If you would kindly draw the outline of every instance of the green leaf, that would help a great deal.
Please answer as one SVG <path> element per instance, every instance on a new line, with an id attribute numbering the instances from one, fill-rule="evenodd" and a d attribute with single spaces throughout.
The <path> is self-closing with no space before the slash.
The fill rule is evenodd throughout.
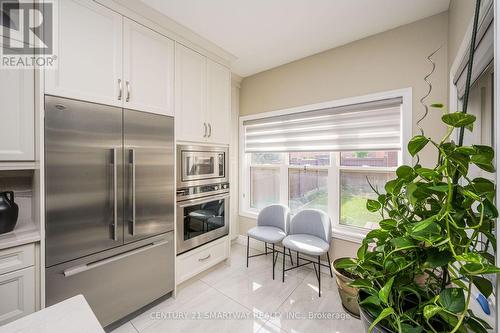
<path id="1" fill-rule="evenodd" d="M 368 199 L 367 202 L 366 207 L 368 211 L 373 212 L 377 212 L 382 206 L 378 201 L 370 199 Z"/>
<path id="2" fill-rule="evenodd" d="M 487 171 L 492 173 L 495 172 L 495 168 L 490 158 L 483 155 L 475 155 L 471 156 L 471 162 L 483 170 Z"/>
<path id="3" fill-rule="evenodd" d="M 396 171 L 396 175 L 400 178 L 410 178 L 414 173 L 413 168 L 410 168 L 412 167 L 405 165 L 401 165 Z"/>
<path id="4" fill-rule="evenodd" d="M 334 267 L 337 269 L 348 269 L 353 268 L 357 266 L 357 263 L 355 259 L 351 258 L 343 258 L 336 261 L 335 260 Z"/>
<path id="5" fill-rule="evenodd" d="M 390 308 L 387 308 L 383 309 L 379 316 L 374 320 L 368 329 L 368 333 L 371 333 L 373 329 L 379 322 L 383 320 L 389 316 L 394 314 L 395 313 L 393 309 L 393 308 L 388 307 Z"/>
<path id="6" fill-rule="evenodd" d="M 394 281 L 394 277 L 391 277 L 389 280 L 378 293 L 380 299 L 383 303 L 388 304 L 388 301 L 389 297 L 392 287 Z"/>
<path id="7" fill-rule="evenodd" d="M 495 193 L 495 186 L 493 182 L 487 179 L 483 178 L 474 178 L 471 185 L 478 195 L 485 195 Z"/>
<path id="8" fill-rule="evenodd" d="M 479 196 L 475 193 L 469 190 L 464 189 L 462 192 L 463 195 L 476 201 L 481 201 L 481 197 Z"/>
<path id="9" fill-rule="evenodd" d="M 392 239 L 392 243 L 397 250 L 401 250 L 413 248 L 418 246 L 412 241 L 412 240 L 406 237 L 400 237 Z"/>
<path id="10" fill-rule="evenodd" d="M 492 294 L 493 288 L 492 283 L 487 279 L 483 277 L 479 276 L 473 276 L 472 279 L 474 284 L 483 295 L 487 298 Z"/>
<path id="11" fill-rule="evenodd" d="M 441 291 L 440 296 L 440 301 L 444 308 L 449 311 L 453 313 L 462 313 L 465 309 L 465 298 L 463 289 L 459 288 L 448 288 Z"/>
<path id="12" fill-rule="evenodd" d="M 481 322 L 472 317 L 467 317 L 465 320 L 465 324 L 471 332 L 478 333 L 488 333 L 487 329 L 483 326 Z"/>
<path id="13" fill-rule="evenodd" d="M 429 305 L 426 305 L 423 310 L 423 314 L 425 319 L 428 320 L 433 317 L 441 311 L 443 310 L 441 307 L 433 304 Z"/>
<path id="14" fill-rule="evenodd" d="M 368 244 L 364 244 L 360 246 L 357 252 L 357 256 L 359 260 L 363 260 L 365 258 L 365 254 L 366 254 L 368 248 Z"/>
<path id="15" fill-rule="evenodd" d="M 432 268 L 442 267 L 446 265 L 454 259 L 450 251 L 446 250 L 440 252 L 438 248 L 433 248 L 429 250 L 426 262 L 427 267 Z"/>
<path id="16" fill-rule="evenodd" d="M 472 115 L 463 113 L 464 112 L 454 112 L 456 113 L 451 113 L 443 115 L 442 117 L 442 121 L 448 125 L 456 128 L 465 127 L 471 130 L 472 130 L 472 126 L 476 119 L 476 117 Z"/>
<path id="17" fill-rule="evenodd" d="M 404 333 L 419 333 L 423 332 L 423 328 L 422 326 L 416 327 L 414 327 L 408 324 L 404 323 L 402 324 L 401 325 L 401 332 Z"/>
<path id="18" fill-rule="evenodd" d="M 484 215 L 490 218 L 494 219 L 498 217 L 498 211 L 494 204 L 488 199 L 485 199 L 481 204 L 484 208 Z"/>
<path id="19" fill-rule="evenodd" d="M 351 287 L 360 289 L 375 290 L 373 287 L 373 285 L 369 280 L 365 279 L 357 279 L 349 284 Z"/>
<path id="20" fill-rule="evenodd" d="M 444 108 L 444 104 L 440 103 L 434 103 L 430 105 L 430 107 L 435 108 Z"/>
<path id="21" fill-rule="evenodd" d="M 411 155 L 414 156 L 426 146 L 430 140 L 427 137 L 420 135 L 414 137 L 409 141 L 408 146 L 408 150 Z"/>
<path id="22" fill-rule="evenodd" d="M 397 225 L 397 221 L 393 219 L 385 219 L 379 222 L 380 229 L 381 228 L 389 231 L 395 229 Z"/>
<path id="23" fill-rule="evenodd" d="M 437 178 L 439 174 L 434 170 L 426 168 L 419 168 L 415 170 L 418 175 L 424 179 L 429 180 L 433 180 Z"/>
<path id="24" fill-rule="evenodd" d="M 449 190 L 448 185 L 438 185 L 436 186 L 430 186 L 429 189 L 434 191 L 446 193 Z"/>

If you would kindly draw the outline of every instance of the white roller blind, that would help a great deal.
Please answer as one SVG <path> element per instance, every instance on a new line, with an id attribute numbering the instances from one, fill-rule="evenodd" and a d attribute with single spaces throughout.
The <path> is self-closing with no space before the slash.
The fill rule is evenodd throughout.
<path id="1" fill-rule="evenodd" d="M 395 150 L 401 150 L 402 98 L 393 98 L 372 102 L 310 111 L 244 121 L 243 126 L 245 142 L 245 152 L 275 152 L 320 151 Z"/>
<path id="2" fill-rule="evenodd" d="M 479 15 L 478 26 L 472 71 L 471 80 L 472 85 L 479 78 L 492 62 L 494 58 L 494 8 L 492 0 L 483 0 Z M 466 81 L 469 56 L 470 50 L 465 55 L 461 62 L 457 72 L 455 73 L 453 81 L 457 88 L 458 96 L 460 99 L 464 96 Z"/>

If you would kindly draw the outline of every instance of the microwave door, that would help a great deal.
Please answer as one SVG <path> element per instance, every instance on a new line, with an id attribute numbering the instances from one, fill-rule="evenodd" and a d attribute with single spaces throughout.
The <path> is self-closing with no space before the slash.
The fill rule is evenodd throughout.
<path id="1" fill-rule="evenodd" d="M 164 116 L 129 110 L 124 110 L 124 117 L 125 190 L 125 242 L 131 242 L 174 230 L 174 123 L 172 117 Z"/>

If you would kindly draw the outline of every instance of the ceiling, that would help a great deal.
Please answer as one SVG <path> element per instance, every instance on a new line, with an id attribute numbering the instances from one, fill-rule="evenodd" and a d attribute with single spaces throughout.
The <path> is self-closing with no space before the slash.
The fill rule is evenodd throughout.
<path id="1" fill-rule="evenodd" d="M 233 72 L 244 77 L 272 68 L 400 26 L 448 10 L 450 0 L 140 0 L 234 55 L 238 58 L 233 64 Z"/>

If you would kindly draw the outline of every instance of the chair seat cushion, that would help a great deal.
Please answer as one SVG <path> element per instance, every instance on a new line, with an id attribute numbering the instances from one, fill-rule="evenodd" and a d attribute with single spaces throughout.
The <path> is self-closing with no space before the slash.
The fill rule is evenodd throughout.
<path id="1" fill-rule="evenodd" d="M 283 241 L 283 244 L 285 247 L 295 251 L 313 256 L 316 256 L 324 254 L 329 250 L 330 245 L 322 239 L 314 236 L 303 234 L 295 234 L 287 236 Z"/>
<path id="2" fill-rule="evenodd" d="M 285 232 L 277 227 L 265 226 L 257 226 L 250 229 L 247 233 L 249 237 L 265 242 L 270 243 L 277 243 L 283 240 L 286 236 Z"/>

